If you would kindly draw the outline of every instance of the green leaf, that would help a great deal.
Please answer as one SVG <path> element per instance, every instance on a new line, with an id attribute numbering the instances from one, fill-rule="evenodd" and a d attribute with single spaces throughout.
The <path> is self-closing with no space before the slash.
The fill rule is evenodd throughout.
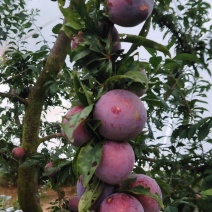
<path id="1" fill-rule="evenodd" d="M 87 8 L 84 0 L 72 0 L 72 3 L 74 6 L 79 15 L 85 23 L 89 26 L 94 26 L 95 24 L 93 20 L 88 14 Z"/>
<path id="2" fill-rule="evenodd" d="M 201 191 L 200 194 L 201 195 L 203 199 L 209 197 L 207 196 L 212 196 L 212 189 L 207 189 L 209 190 Z"/>
<path id="3" fill-rule="evenodd" d="M 38 33 L 34 33 L 32 36 L 32 38 L 38 38 L 39 36 L 39 34 Z"/>
<path id="4" fill-rule="evenodd" d="M 120 85 L 121 81 L 131 80 L 131 81 L 140 83 L 146 86 L 144 87 L 147 88 L 148 82 L 147 77 L 139 71 L 129 71 L 124 74 L 122 75 L 116 75 L 109 78 L 105 81 L 105 85 L 106 87 L 110 87 L 112 85 L 116 84 L 118 82 Z"/>
<path id="5" fill-rule="evenodd" d="M 148 105 L 152 107 L 154 106 L 159 107 L 166 108 L 168 107 L 166 102 L 159 96 L 156 95 L 152 92 L 150 92 L 146 95 L 148 96 L 143 97 L 143 100 L 146 101 Z"/>
<path id="6" fill-rule="evenodd" d="M 77 72 L 74 72 L 73 74 L 73 78 L 74 88 L 77 95 L 77 96 L 82 104 L 84 106 L 85 106 L 89 105 L 93 103 L 92 97 L 92 93 L 84 86 L 82 82 L 79 78 Z"/>
<path id="7" fill-rule="evenodd" d="M 128 190 L 128 192 L 130 192 L 137 195 L 145 195 L 150 197 L 157 201 L 160 206 L 164 209 L 164 206 L 162 201 L 160 197 L 157 193 L 153 194 L 150 192 L 150 188 L 143 188 L 145 187 L 138 185 L 140 186 L 137 186 Z"/>
<path id="8" fill-rule="evenodd" d="M 178 208 L 177 207 L 169 206 L 165 208 L 164 211 L 165 212 L 178 212 Z"/>
<path id="9" fill-rule="evenodd" d="M 62 24 L 58 24 L 56 25 L 52 28 L 52 32 L 55 34 L 59 34 L 60 31 L 63 25 Z"/>
<path id="10" fill-rule="evenodd" d="M 93 108 L 93 104 L 90 105 L 86 107 L 79 113 L 73 115 L 68 118 L 68 117 L 64 117 L 67 119 L 68 119 L 68 124 L 63 124 L 62 122 L 62 128 L 64 131 L 69 141 L 70 140 L 72 143 L 73 139 L 73 134 L 74 130 L 78 127 L 78 125 L 85 121 L 85 120 L 89 115 L 91 112 Z"/>
<path id="11" fill-rule="evenodd" d="M 159 178 L 155 178 L 156 182 L 160 185 L 159 186 L 165 190 L 170 197 L 171 193 L 170 185 L 168 184 L 164 181 Z"/>
<path id="12" fill-rule="evenodd" d="M 149 17 L 145 22 L 139 34 L 139 36 L 146 37 L 149 31 L 151 23 L 151 17 Z M 130 48 L 127 53 L 127 57 L 128 56 L 137 49 L 137 45 L 135 44 L 133 44 Z"/>
<path id="13" fill-rule="evenodd" d="M 155 72 L 159 67 L 162 61 L 162 57 L 160 56 L 156 57 L 152 57 L 150 58 L 150 62 L 154 69 Z"/>
<path id="14" fill-rule="evenodd" d="M 179 54 L 174 57 L 173 60 L 181 60 L 192 61 L 198 63 L 203 63 L 201 61 L 196 55 L 187 53 L 181 53 L 183 54 Z"/>
<path id="15" fill-rule="evenodd" d="M 87 186 L 85 191 L 81 198 L 80 199 L 78 208 L 79 212 L 85 212 L 90 211 L 89 209 L 93 202 L 95 202 L 100 195 L 102 191 L 103 187 L 103 183 L 97 178 L 95 176 L 92 180 L 92 182 Z"/>
<path id="16" fill-rule="evenodd" d="M 166 55 L 169 55 L 167 56 L 171 57 L 171 55 L 168 49 L 164 46 L 156 42 L 140 36 L 135 35 L 121 34 L 120 33 L 121 41 L 125 42 L 129 42 L 137 45 L 142 46 L 145 48 L 149 48 L 152 49 L 162 52 Z"/>
<path id="17" fill-rule="evenodd" d="M 94 143 L 94 141 L 90 141 L 86 146 L 82 147 L 78 155 L 77 160 L 77 170 L 79 175 L 82 175 L 83 182 L 83 186 L 85 186 L 86 187 L 93 176 L 94 173 L 101 160 L 102 156 L 102 144 L 103 143 L 99 142 Z"/>
<path id="18" fill-rule="evenodd" d="M 79 30 L 84 28 L 84 22 L 76 11 L 74 11 L 70 8 L 69 7 L 67 8 L 60 7 L 60 9 L 67 22 L 66 21 L 65 25 L 70 27 L 76 30 Z"/>
<path id="19" fill-rule="evenodd" d="M 198 133 L 198 137 L 199 141 L 201 141 L 205 139 L 208 135 L 210 132 L 210 130 L 212 126 L 212 119 L 208 119 L 205 123 L 204 122 L 200 128 L 199 126 Z"/>

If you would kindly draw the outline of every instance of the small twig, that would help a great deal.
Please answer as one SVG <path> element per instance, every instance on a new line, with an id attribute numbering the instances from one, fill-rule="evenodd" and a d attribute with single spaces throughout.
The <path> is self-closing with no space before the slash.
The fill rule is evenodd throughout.
<path id="1" fill-rule="evenodd" d="M 39 139 L 40 143 L 42 143 L 49 140 L 54 138 L 58 138 L 63 137 L 62 134 L 63 133 L 53 133 L 55 134 L 48 135 L 44 137 Z"/>
<path id="2" fill-rule="evenodd" d="M 10 100 L 14 99 L 19 101 L 21 103 L 25 105 L 29 104 L 28 103 L 27 99 L 22 98 L 19 96 L 15 94 L 10 93 L 6 93 L 0 92 L 0 97 L 5 98 L 9 98 Z"/>

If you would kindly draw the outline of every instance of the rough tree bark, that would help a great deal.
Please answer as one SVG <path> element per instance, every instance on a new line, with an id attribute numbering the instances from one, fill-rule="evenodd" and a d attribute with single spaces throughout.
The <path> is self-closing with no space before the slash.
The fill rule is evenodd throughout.
<path id="1" fill-rule="evenodd" d="M 70 38 L 67 37 L 63 31 L 58 36 L 58 37 L 48 57 L 44 67 L 41 73 L 31 91 L 28 97 L 28 101 L 25 108 L 25 114 L 23 124 L 23 128 L 22 145 L 26 152 L 26 157 L 36 153 L 41 140 L 39 137 L 40 120 L 44 102 L 46 98 L 46 94 L 44 86 L 46 82 L 47 82 L 53 78 L 57 77 L 57 75 L 63 66 L 65 59 L 67 55 L 67 51 L 70 45 Z M 22 167 L 20 162 L 20 166 L 18 170 L 18 198 L 21 209 L 25 212 L 42 212 L 42 208 L 41 208 L 38 190 L 38 179 L 36 167 Z"/>

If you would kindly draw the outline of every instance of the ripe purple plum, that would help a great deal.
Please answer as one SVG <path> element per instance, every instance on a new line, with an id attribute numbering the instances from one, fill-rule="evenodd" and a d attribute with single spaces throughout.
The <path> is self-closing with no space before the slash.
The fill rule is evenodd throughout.
<path id="1" fill-rule="evenodd" d="M 146 175 L 142 174 L 135 174 L 131 175 L 132 178 L 136 178 L 136 179 L 131 185 L 132 189 L 133 188 L 140 185 L 141 186 L 142 186 L 145 188 L 150 188 L 150 193 L 155 194 L 157 193 L 162 200 L 162 193 L 160 188 L 156 181 L 152 178 Z M 135 196 L 143 206 L 145 212 L 159 212 L 161 207 L 160 206 L 156 200 L 149 196 L 145 195 L 135 195 Z"/>
<path id="2" fill-rule="evenodd" d="M 101 96 L 101 97 L 97 102 L 94 109 L 93 114 L 93 118 L 101 121 L 101 124 L 98 130 L 99 130 L 100 135 L 104 136 L 106 139 L 120 141 L 128 141 L 141 133 L 144 127 L 147 120 L 147 112 L 142 101 L 140 100 L 138 96 L 131 92 L 126 90 L 120 89 L 115 89 L 108 92 Z"/>
<path id="3" fill-rule="evenodd" d="M 120 183 L 127 178 L 128 178 L 132 171 L 134 166 L 135 158 L 134 152 L 131 146 L 128 142 L 123 142 L 105 141 L 103 145 L 102 156 L 102 158 L 99 165 L 98 165 L 96 169 L 95 174 L 99 179 L 106 183 L 111 185 L 115 185 Z"/>
<path id="4" fill-rule="evenodd" d="M 22 159 L 25 155 L 25 151 L 23 147 L 14 147 L 12 151 L 12 153 L 13 157 L 17 159 L 17 160 Z"/>
<path id="5" fill-rule="evenodd" d="M 79 197 L 78 196 L 74 196 L 70 198 L 68 203 L 68 207 L 71 212 L 78 212 Z"/>
<path id="6" fill-rule="evenodd" d="M 140 202 L 134 197 L 128 194 L 124 193 L 114 193 L 108 197 L 101 203 L 100 207 L 99 212 L 116 212 L 120 211 L 125 212 L 144 212 L 144 210 Z"/>
<path id="7" fill-rule="evenodd" d="M 141 23 L 147 19 L 151 14 L 153 10 L 154 4 L 154 0 L 107 0 L 107 4 L 106 5 L 108 12 L 110 18 L 112 22 L 120 26 L 127 27 L 133 27 Z"/>
<path id="8" fill-rule="evenodd" d="M 73 134 L 73 142 L 72 142 L 69 140 L 68 139 L 67 136 L 63 130 L 62 129 L 62 134 L 64 138 L 65 138 L 73 145 L 77 147 L 81 146 L 83 144 L 87 143 L 89 141 L 90 137 L 89 133 L 86 131 L 85 127 L 85 123 L 83 122 L 82 121 L 74 131 Z M 68 121 L 69 118 L 73 115 L 81 112 L 84 108 L 81 106 L 76 106 L 72 108 L 68 111 L 68 112 L 63 119 L 63 124 L 69 124 Z M 70 127 L 71 129 L 71 126 Z"/>
<path id="9" fill-rule="evenodd" d="M 141 84 L 137 82 L 133 82 L 127 89 L 129 91 L 135 94 L 139 97 L 143 96 L 146 91 L 147 90 L 143 88 Z M 145 69 L 141 69 L 141 71 L 140 71 L 142 75 L 144 75 L 147 79 L 147 75 Z"/>

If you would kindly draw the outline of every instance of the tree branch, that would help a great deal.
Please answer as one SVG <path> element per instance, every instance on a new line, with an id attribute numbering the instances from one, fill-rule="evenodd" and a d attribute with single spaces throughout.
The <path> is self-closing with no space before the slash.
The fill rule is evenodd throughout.
<path id="1" fill-rule="evenodd" d="M 189 171 L 201 173 L 205 173 L 203 172 L 209 167 L 211 166 L 208 164 L 201 165 L 197 166 L 190 165 L 183 163 L 185 164 L 181 164 L 180 169 L 184 169 Z M 143 156 L 139 158 L 142 160 L 147 161 L 153 163 L 157 163 L 158 161 L 162 161 L 164 160 L 151 158 Z M 170 163 L 170 161 L 167 162 Z M 166 161 L 165 162 L 166 164 Z"/>
<path id="2" fill-rule="evenodd" d="M 48 135 L 42 138 L 39 138 L 39 142 L 42 143 L 49 140 L 54 138 L 58 138 L 63 137 L 62 134 L 63 133 L 55 133 Z"/>
<path id="3" fill-rule="evenodd" d="M 32 149 L 31 145 L 35 145 L 35 152 L 38 144 L 39 146 L 40 140 L 38 136 L 39 134 L 40 122 L 40 118 L 45 100 L 46 100 L 47 91 L 46 83 L 51 80 L 57 78 L 57 74 L 61 71 L 65 62 L 65 59 L 67 55 L 67 52 L 70 48 L 71 39 L 62 31 L 61 31 L 57 38 L 55 43 L 48 57 L 43 69 L 40 74 L 35 84 L 31 89 L 28 98 L 29 105 L 26 108 L 24 121 L 23 134 L 23 144 L 26 149 Z"/>
<path id="4" fill-rule="evenodd" d="M 11 100 L 16 100 L 21 103 L 25 105 L 29 104 L 27 103 L 29 102 L 25 99 L 20 97 L 20 96 L 10 93 L 6 93 L 0 92 L 0 97 L 5 98 L 7 98 Z"/>

